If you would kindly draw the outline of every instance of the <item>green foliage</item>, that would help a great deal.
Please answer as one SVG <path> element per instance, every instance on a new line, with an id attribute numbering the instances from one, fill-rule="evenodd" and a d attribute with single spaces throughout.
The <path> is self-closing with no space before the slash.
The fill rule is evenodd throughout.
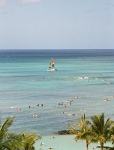
<path id="1" fill-rule="evenodd" d="M 88 149 L 89 142 L 90 136 L 90 122 L 85 119 L 85 114 L 75 125 L 75 127 L 69 125 L 70 131 L 70 133 L 75 134 L 76 134 L 75 138 L 73 138 L 77 141 L 78 140 L 86 140 L 86 148 Z"/>
<path id="2" fill-rule="evenodd" d="M 111 130 L 111 139 L 113 145 L 114 143 L 114 122 L 113 122 Z"/>
<path id="3" fill-rule="evenodd" d="M 76 135 L 75 140 L 80 140 L 78 139 L 85 140 L 86 140 L 86 146 L 88 150 L 87 144 L 91 143 L 92 142 L 99 142 L 100 144 L 101 150 L 103 150 L 104 144 L 105 143 L 109 141 L 110 143 L 111 141 L 113 145 L 114 143 L 114 122 L 109 119 L 111 118 L 109 118 L 105 120 L 105 117 L 103 112 L 101 115 L 95 115 L 91 117 L 91 121 L 89 121 L 85 119 L 85 115 L 78 121 L 77 122 L 75 126 L 75 127 L 69 125 L 70 131 L 72 133 Z"/>
<path id="4" fill-rule="evenodd" d="M 109 117 L 105 122 L 105 117 L 103 112 L 101 115 L 95 115 L 92 117 L 91 118 L 92 122 L 91 125 L 91 131 L 93 135 L 92 137 L 92 141 L 95 142 L 100 142 L 101 145 L 107 142 L 108 141 L 110 141 L 111 135 L 112 120 L 111 122 Z"/>
<path id="5" fill-rule="evenodd" d="M 23 133 L 23 132 L 18 134 L 14 133 L 11 133 L 8 131 L 10 126 L 11 126 L 14 120 L 14 117 L 8 117 L 4 123 L 1 125 L 0 123 L 0 150 L 35 150 L 35 149 L 34 145 L 36 140 L 40 139 L 41 137 L 33 133 L 31 134 Z"/>

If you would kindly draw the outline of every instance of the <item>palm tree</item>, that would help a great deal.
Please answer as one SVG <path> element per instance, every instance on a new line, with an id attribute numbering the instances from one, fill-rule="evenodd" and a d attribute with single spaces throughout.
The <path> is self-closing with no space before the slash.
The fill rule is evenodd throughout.
<path id="1" fill-rule="evenodd" d="M 18 134 L 10 133 L 8 136 L 8 138 L 3 146 L 4 146 L 5 149 L 10 150 L 35 150 L 34 143 L 35 145 L 36 140 L 41 138 L 41 137 L 37 135 L 32 133 L 33 134 L 28 134 L 23 132 Z"/>
<path id="2" fill-rule="evenodd" d="M 21 139 L 21 135 L 13 133 L 8 133 L 7 137 L 5 139 L 5 143 L 3 143 L 2 148 L 2 149 L 9 150 L 20 150 L 22 146 Z"/>
<path id="3" fill-rule="evenodd" d="M 111 138 L 110 139 L 113 145 L 114 145 L 114 122 L 112 123 L 111 132 Z"/>
<path id="4" fill-rule="evenodd" d="M 7 143 L 8 131 L 9 128 L 12 124 L 14 120 L 14 119 L 13 115 L 12 117 L 8 117 L 2 125 L 1 123 L 1 119 L 0 122 L 0 148 L 1 150 L 4 149 L 5 144 Z"/>
<path id="5" fill-rule="evenodd" d="M 70 133 L 75 134 L 76 134 L 75 138 L 76 142 L 78 140 L 86 140 L 86 150 L 88 150 L 89 141 L 90 137 L 90 125 L 89 120 L 88 122 L 85 118 L 85 113 L 83 117 L 81 117 L 81 118 L 76 124 L 75 126 L 77 127 L 69 126 L 70 128 Z"/>
<path id="6" fill-rule="evenodd" d="M 14 120 L 14 117 L 8 117 L 4 123 L 2 124 L 4 125 L 0 125 L 0 150 L 35 150 L 35 149 L 34 145 L 36 140 L 41 138 L 41 137 L 33 133 L 29 134 L 25 134 L 24 132 L 18 134 L 16 133 L 12 133 L 8 132 L 9 127 L 11 126 Z"/>
<path id="7" fill-rule="evenodd" d="M 91 126 L 91 142 L 99 142 L 100 144 L 101 150 L 103 150 L 104 146 L 104 143 L 107 143 L 105 142 L 110 141 L 111 135 L 111 130 L 112 120 L 111 122 L 109 117 L 105 122 L 105 117 L 103 112 L 101 115 L 95 115 L 92 117 L 91 118 L 92 121 Z"/>
<path id="8" fill-rule="evenodd" d="M 22 146 L 22 150 L 35 150 L 35 149 L 34 145 L 36 140 L 40 139 L 41 137 L 37 135 L 32 133 L 33 134 L 27 134 L 23 133 L 22 136 L 22 141 L 21 139 Z"/>

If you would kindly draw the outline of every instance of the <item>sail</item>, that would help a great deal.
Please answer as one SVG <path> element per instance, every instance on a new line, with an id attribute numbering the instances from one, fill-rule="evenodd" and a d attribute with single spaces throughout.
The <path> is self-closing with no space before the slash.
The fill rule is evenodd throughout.
<path id="1" fill-rule="evenodd" d="M 52 59 L 52 60 L 47 71 L 57 71 L 57 68 L 54 67 L 54 59 Z"/>
<path id="2" fill-rule="evenodd" d="M 53 68 L 54 66 L 54 62 L 53 58 L 51 62 L 52 66 Z"/>

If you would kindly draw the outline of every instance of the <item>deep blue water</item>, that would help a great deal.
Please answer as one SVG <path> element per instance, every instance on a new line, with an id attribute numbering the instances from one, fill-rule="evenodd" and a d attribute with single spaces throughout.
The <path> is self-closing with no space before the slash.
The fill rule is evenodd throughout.
<path id="1" fill-rule="evenodd" d="M 0 53 L 0 57 L 25 57 L 23 56 L 28 57 L 32 57 L 30 56 L 36 57 L 40 56 L 41 57 L 74 57 L 72 56 L 77 57 L 90 57 L 94 56 L 92 57 L 103 56 L 114 56 L 114 50 L 112 49 L 65 49 L 59 50 L 61 49 L 55 50 L 43 49 L 39 50 L 41 49 L 36 50 L 38 49 L 23 49 L 25 50 L 21 49 L 18 49 L 14 50 L 16 49 L 10 50 L 12 49 L 6 50 L 8 49 L 2 50 L 1 48 Z"/>

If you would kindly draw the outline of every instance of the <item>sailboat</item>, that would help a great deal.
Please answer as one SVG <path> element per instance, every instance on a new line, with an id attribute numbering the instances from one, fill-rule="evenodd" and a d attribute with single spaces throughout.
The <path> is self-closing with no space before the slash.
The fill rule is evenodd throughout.
<path id="1" fill-rule="evenodd" d="M 55 66 L 54 59 L 52 59 L 52 60 L 47 71 L 57 71 L 57 68 L 53 67 Z"/>

